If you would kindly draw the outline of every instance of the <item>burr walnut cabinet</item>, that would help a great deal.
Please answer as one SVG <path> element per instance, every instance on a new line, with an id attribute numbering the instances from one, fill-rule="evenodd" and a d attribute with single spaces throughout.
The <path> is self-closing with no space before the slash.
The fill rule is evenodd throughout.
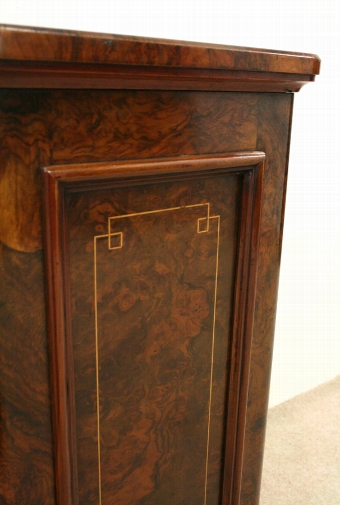
<path id="1" fill-rule="evenodd" d="M 0 505 L 253 505 L 258 504 L 277 293 L 293 94 L 317 75 L 320 61 L 313 55 L 194 43 L 6 26 L 0 28 L 0 180 L 1 358 L 0 381 Z"/>

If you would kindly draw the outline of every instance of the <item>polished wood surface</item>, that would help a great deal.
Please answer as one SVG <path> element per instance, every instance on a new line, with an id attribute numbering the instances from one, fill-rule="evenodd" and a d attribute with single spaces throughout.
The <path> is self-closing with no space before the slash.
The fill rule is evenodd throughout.
<path id="1" fill-rule="evenodd" d="M 0 239 L 7 245 L 17 250 L 29 252 L 41 249 L 41 180 L 40 167 L 51 164 L 118 159 L 127 159 L 164 156 L 234 151 L 254 148 L 256 135 L 257 95 L 249 95 L 245 99 L 241 94 L 172 92 L 130 91 L 46 91 L 4 90 L 0 93 L 0 114 L 2 162 L 2 177 L 0 189 Z M 20 182 L 13 197 L 13 191 L 16 181 Z"/>
<path id="2" fill-rule="evenodd" d="M 297 91 L 305 84 L 314 80 L 314 76 L 319 73 L 320 59 L 314 55 L 270 50 L 166 40 L 59 30 L 51 30 L 0 25 L 0 87 L 77 88 L 178 89 L 246 91 Z"/>
<path id="3" fill-rule="evenodd" d="M 81 64 L 75 67 L 74 64 L 49 64 L 18 62 L 1 62 L 0 67 L 0 88 L 23 88 L 94 89 L 140 89 L 230 91 L 289 92 L 298 92 L 302 86 L 314 80 L 314 75 L 281 73 L 229 71 L 217 70 L 184 69 L 161 67 L 133 67 L 125 66 Z"/>
<path id="4" fill-rule="evenodd" d="M 57 455 L 61 502 L 68 502 L 72 496 L 81 503 L 109 503 L 113 495 L 117 503 L 161 503 L 186 502 L 219 503 L 220 493 L 227 504 L 236 483 L 231 479 L 234 466 L 241 463 L 244 426 L 239 420 L 242 384 L 248 384 L 248 366 L 253 317 L 244 322 L 244 313 L 253 314 L 264 153 L 238 153 L 234 155 L 189 157 L 109 164 L 51 167 L 45 171 L 47 229 L 53 230 L 47 236 L 47 260 L 54 373 L 54 389 L 58 398 L 55 418 L 58 437 Z M 72 348 L 67 350 L 63 345 L 65 330 Z M 71 447 L 77 447 L 78 458 L 69 457 Z M 67 391 L 67 384 L 74 383 L 74 392 Z M 223 458 L 227 461 L 223 486 Z M 78 475 L 71 482 L 72 468 Z M 66 412 L 74 412 L 69 421 Z M 74 311 L 75 306 L 85 309 Z"/>
<path id="5" fill-rule="evenodd" d="M 319 70 L 320 60 L 314 55 L 290 52 L 201 43 L 94 33 L 0 25 L 0 40 L 1 44 L 0 58 L 10 60 L 71 62 L 84 63 L 103 63 L 139 66 L 167 66 L 208 69 L 221 69 L 250 71 L 279 72 L 302 74 L 317 74 Z"/>
<path id="6" fill-rule="evenodd" d="M 261 220 L 261 231 L 259 245 L 259 265 L 258 270 L 256 304 L 253 336 L 250 355 L 250 378 L 247 403 L 245 443 L 244 450 L 244 465 L 242 469 L 241 505 L 253 505 L 259 503 L 260 495 L 261 473 L 264 445 L 273 342 L 273 338 L 275 327 L 276 305 L 279 277 L 285 202 L 292 114 L 293 110 L 293 95 L 288 102 L 285 96 L 269 94 L 260 96 L 258 105 L 259 109 L 259 120 L 256 145 L 256 149 L 263 149 L 266 154 L 266 167 L 272 167 L 264 172 L 264 193 Z M 277 208 L 277 212 L 272 211 Z"/>
<path id="7" fill-rule="evenodd" d="M 154 505 L 164 504 L 209 505 L 258 505 L 279 271 L 293 97 L 284 91 L 282 80 L 273 94 L 266 92 L 280 76 L 302 72 L 302 83 L 315 78 L 317 60 L 309 56 L 232 48 L 208 47 L 205 57 L 203 45 L 166 42 L 8 27 L 2 29 L 1 78 L 8 89 L 0 89 L 0 263 L 1 277 L 0 300 L 1 333 L 0 348 L 0 504 L 85 505 L 89 504 Z M 205 85 L 218 82 L 227 90 L 239 80 L 243 92 L 203 91 Z M 64 89 L 68 64 L 76 87 L 105 87 L 113 89 Z M 126 82 L 137 79 L 131 88 L 140 86 L 142 71 L 153 74 L 142 82 L 150 89 L 127 89 Z M 174 72 L 161 86 L 175 89 L 155 89 L 161 72 Z M 100 237 L 94 263 L 94 235 Z M 210 202 L 212 213 L 201 212 Z M 172 213 L 156 211 L 176 208 Z M 220 215 L 220 230 L 215 226 Z"/>

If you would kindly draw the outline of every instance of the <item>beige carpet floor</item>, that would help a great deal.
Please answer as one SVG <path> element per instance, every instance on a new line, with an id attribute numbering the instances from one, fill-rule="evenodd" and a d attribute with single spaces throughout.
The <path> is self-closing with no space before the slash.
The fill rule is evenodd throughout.
<path id="1" fill-rule="evenodd" d="M 340 505 L 340 376 L 333 380 L 319 386 L 315 389 L 294 398 L 269 410 L 260 505 Z"/>

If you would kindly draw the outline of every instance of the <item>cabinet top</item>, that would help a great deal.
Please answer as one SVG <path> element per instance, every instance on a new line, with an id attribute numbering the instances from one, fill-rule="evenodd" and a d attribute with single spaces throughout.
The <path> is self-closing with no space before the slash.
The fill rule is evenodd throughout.
<path id="1" fill-rule="evenodd" d="M 314 76 L 319 73 L 320 61 L 318 57 L 310 54 L 201 43 L 116 35 L 4 25 L 0 25 L 0 86 L 21 87 L 72 87 L 115 88 L 119 87 L 165 89 L 207 89 L 265 91 L 298 91 L 303 84 L 314 80 Z"/>

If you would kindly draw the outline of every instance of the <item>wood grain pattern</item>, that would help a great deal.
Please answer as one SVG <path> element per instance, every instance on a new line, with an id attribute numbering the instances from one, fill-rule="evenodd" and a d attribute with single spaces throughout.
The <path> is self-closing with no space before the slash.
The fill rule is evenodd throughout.
<path id="1" fill-rule="evenodd" d="M 48 366 L 46 350 L 47 346 L 45 326 L 43 273 L 41 252 L 29 255 L 14 251 L 1 244 L 0 249 L 0 273 L 1 279 L 0 302 L 1 335 L 0 346 L 0 503 L 4 505 L 23 503 L 29 505 L 40 503 L 54 505 L 54 480 L 51 429 L 51 414 L 48 400 L 49 394 Z"/>
<path id="2" fill-rule="evenodd" d="M 216 235 L 205 242 L 190 234 L 186 211 L 158 223 L 168 240 L 157 241 L 150 231 L 154 221 L 140 220 L 136 235 L 144 251 L 135 256 L 132 247 L 116 272 L 102 270 L 97 308 L 100 325 L 97 363 L 93 353 L 93 297 L 87 238 L 90 233 L 103 234 L 107 217 L 128 211 L 186 203 L 214 192 L 216 205 L 231 227 L 221 228 L 221 256 L 225 271 L 218 283 L 216 311 L 216 335 L 226 337 L 216 349 L 212 392 L 212 449 L 208 465 L 207 505 L 258 505 L 278 279 L 292 104 L 292 94 L 319 72 L 319 59 L 312 55 L 106 35 L 12 27 L 0 27 L 0 245 L 0 499 L 1 505 L 72 505 L 97 503 L 99 473 L 90 471 L 100 458 L 103 468 L 103 501 L 114 491 L 118 500 L 146 505 L 173 504 L 173 490 L 185 505 L 202 505 L 202 440 L 207 427 L 208 367 L 208 334 L 212 326 L 212 271 L 216 262 Z M 45 208 L 45 235 L 50 258 L 60 258 L 56 264 L 47 262 L 45 277 L 42 238 L 42 166 L 53 166 L 55 182 L 47 184 L 45 197 L 52 201 L 58 188 L 61 200 Z M 235 170 L 229 165 L 232 153 L 258 150 L 266 152 L 265 170 L 256 153 L 247 158 L 249 167 L 259 164 L 255 171 L 240 168 L 240 154 L 233 155 Z M 45 298 L 49 301 L 48 323 L 60 338 L 51 338 L 48 358 Z M 93 429 L 92 418 L 98 412 L 103 427 L 101 440 Z M 170 303 L 151 306 L 150 288 Z M 118 341 L 105 325 L 107 318 L 110 326 L 118 326 L 123 339 Z M 98 404 L 98 384 L 108 401 Z M 53 461 L 52 416 L 57 450 Z M 162 262 L 157 260 L 163 245 L 168 245 Z M 119 245 L 120 234 L 111 236 L 112 246 Z M 79 257 L 87 275 L 76 268 Z M 145 254 L 147 236 L 153 247 Z M 123 326 L 128 312 L 135 315 Z M 259 205 L 263 182 L 263 210 Z M 177 329 L 187 328 L 185 339 Z M 78 342 L 63 336 L 78 335 Z M 103 452 L 98 459 L 98 439 Z M 147 336 L 155 336 L 156 348 Z M 149 376 L 142 373 L 149 363 Z M 255 238 L 260 228 L 259 248 Z M 108 340 L 108 355 L 102 344 Z M 206 168 L 197 160 L 205 158 Z M 223 157 L 225 173 L 220 172 Z M 256 263 L 259 281 L 256 288 Z M 49 387 L 49 372 L 54 379 Z"/>
<path id="3" fill-rule="evenodd" d="M 257 111 L 257 96 L 249 94 L 246 100 L 247 106 L 241 94 L 175 92 L 121 91 L 82 91 L 80 92 L 61 92 L 56 100 L 57 104 L 54 143 L 54 163 L 62 163 L 91 161 L 103 161 L 115 159 L 128 159 L 153 157 L 235 151 L 243 150 L 245 131 L 248 139 L 246 149 L 251 149 L 256 137 L 256 128 L 254 121 Z M 233 129 L 233 139 L 229 134 Z"/>
<path id="4" fill-rule="evenodd" d="M 282 51 L 238 47 L 213 44 L 189 42 L 105 34 L 13 26 L 0 25 L 0 38 L 1 46 L 0 59 L 18 60 L 63 61 L 86 63 L 90 62 L 129 65 L 168 66 L 196 68 L 239 70 L 315 74 L 319 71 L 319 59 L 314 55 Z"/>
<path id="5" fill-rule="evenodd" d="M 228 473 L 224 479 L 224 504 L 237 502 L 238 489 L 230 480 L 233 464 L 241 465 L 239 449 L 242 445 L 244 424 L 239 415 L 241 407 L 240 384 L 247 383 L 247 355 L 251 337 L 255 284 L 257 240 L 261 199 L 261 178 L 255 186 L 249 161 L 264 160 L 261 153 L 234 156 L 236 168 L 233 168 L 233 156 L 181 158 L 163 162 L 163 169 L 156 160 L 138 163 L 171 174 L 177 165 L 200 168 L 189 184 L 186 173 L 177 172 L 175 182 L 167 183 L 168 175 L 155 185 L 149 169 L 141 172 L 147 186 L 140 185 L 135 167 L 126 163 L 107 165 L 105 185 L 99 191 L 96 166 L 90 167 L 52 167 L 45 171 L 47 228 L 53 231 L 46 236 L 49 296 L 54 392 L 57 468 L 59 479 L 58 503 L 76 502 L 93 503 L 148 504 L 182 502 L 195 504 L 220 502 L 224 456 L 228 462 Z M 207 203 L 211 199 L 210 232 L 198 234 L 198 218 L 206 227 Z M 135 178 L 120 188 L 119 167 Z M 77 469 L 79 486 L 66 475 L 70 468 Z M 239 207 L 240 184 L 244 186 L 244 203 Z M 112 250 L 108 250 L 108 228 L 113 234 Z M 226 457 L 221 444 L 226 429 L 227 434 Z M 74 404 L 69 379 L 74 372 Z M 232 167 L 219 175 L 223 162 Z M 70 446 L 77 447 L 77 461 L 73 458 Z M 245 325 L 243 312 L 249 313 L 249 321 Z M 102 163 L 98 171 L 100 185 L 103 168 Z M 225 403 L 227 382 L 231 386 Z M 229 334 L 232 320 L 234 337 Z M 207 170 L 210 164 L 217 176 Z M 235 274 L 238 288 L 234 295 Z M 123 234 L 116 243 L 118 232 Z"/>
<path id="6" fill-rule="evenodd" d="M 173 89 L 255 91 L 298 91 L 305 83 L 310 82 L 319 71 L 320 59 L 314 55 L 259 49 L 144 38 L 22 27 L 0 25 L 0 87 L 75 88 L 96 88 Z"/>
<path id="7" fill-rule="evenodd" d="M 268 94 L 261 97 L 258 148 L 265 148 L 267 162 L 272 168 L 265 172 L 264 189 L 264 205 L 262 211 L 262 221 L 259 248 L 259 265 L 257 295 L 257 305 L 254 324 L 254 336 L 252 345 L 245 448 L 242 481 L 242 505 L 256 505 L 259 501 L 262 464 L 269 390 L 271 361 L 272 356 L 280 262 L 286 186 L 291 119 L 293 96 L 277 96 Z M 278 212 L 272 212 L 275 207 Z"/>
<path id="8" fill-rule="evenodd" d="M 31 88 L 88 89 L 140 89 L 228 91 L 288 92 L 297 92 L 306 84 L 314 81 L 314 75 L 281 72 L 277 73 L 253 71 L 249 72 L 230 70 L 206 70 L 191 68 L 154 67 L 93 64 L 82 64 L 58 63 L 9 62 L 5 61 L 0 64 L 0 88 Z"/>
<path id="9" fill-rule="evenodd" d="M 224 152 L 253 148 L 256 140 L 257 95 L 249 95 L 245 100 L 241 94 L 173 92 L 128 91 L 46 91 L 2 90 L 0 94 L 0 146 L 2 154 L 0 177 L 0 210 L 2 217 L 0 224 L 0 239 L 9 246 L 17 250 L 29 252 L 41 249 L 41 184 L 39 167 L 50 164 L 121 159 L 167 156 L 212 152 Z"/>
<path id="10" fill-rule="evenodd" d="M 21 275 L 23 283 L 29 272 L 31 254 L 37 253 L 38 269 L 33 269 L 32 275 L 42 275 L 43 268 L 42 259 L 37 251 L 41 248 L 41 189 L 40 164 L 47 163 L 93 162 L 114 159 L 144 158 L 151 154 L 155 156 L 169 156 L 246 149 L 255 147 L 258 95 L 210 93 L 137 92 L 102 91 L 98 92 L 2 90 L 0 94 L 2 134 L 0 138 L 3 155 L 1 162 L 1 240 L 10 257 L 20 254 L 22 265 Z M 11 288 L 4 281 L 1 285 L 2 313 L 12 312 L 12 321 L 8 326 L 15 328 L 17 317 L 22 323 L 15 332 L 14 341 L 6 332 L 1 332 L 1 346 L 8 348 L 8 368 L 13 367 L 18 355 L 16 343 L 32 332 L 30 322 L 32 317 L 45 321 L 45 303 L 28 305 L 23 302 L 31 297 L 29 289 L 14 283 Z M 37 502 L 50 503 L 53 498 L 53 485 L 51 461 L 52 446 L 47 443 L 46 450 L 50 458 L 46 465 L 46 486 L 36 485 L 33 492 L 30 487 L 3 485 L 4 493 L 3 500 L 6 505 L 15 505 L 22 500 L 22 493 L 27 492 L 27 500 L 33 495 Z M 34 392 L 39 390 L 44 382 L 33 362 L 27 360 L 26 367 L 32 382 L 31 396 L 32 402 L 38 401 Z M 41 327 L 42 334 L 33 333 L 31 345 L 46 365 L 46 329 Z M 41 475 L 29 449 L 21 452 L 20 469 L 27 474 Z M 11 440 L 14 420 L 1 417 L 2 444 L 14 451 Z M 9 483 L 18 470 L 12 456 L 6 452 L 3 482 Z M 15 375 L 12 386 L 20 403 L 22 379 Z M 40 400 L 50 413 L 50 394 L 46 384 Z M 50 437 L 50 420 L 42 423 Z M 9 291 L 13 300 L 17 294 L 16 308 L 10 303 Z M 159 109 L 155 106 L 154 101 L 159 101 Z M 3 408 L 3 416 L 9 412 Z M 37 279 L 36 284 L 44 289 Z M 12 162 L 19 157 L 19 162 Z M 8 429 L 3 426 L 8 422 Z"/>
<path id="11" fill-rule="evenodd" d="M 41 178 L 38 168 L 51 161 L 51 144 L 49 140 L 49 108 L 43 95 L 14 93 L 1 90 L 0 95 L 0 148 L 1 156 L 0 179 L 0 210 L 1 214 L 0 231 L 0 240 L 10 247 L 19 251 L 35 251 L 40 248 L 41 238 L 41 221 L 40 190 Z"/>
<path id="12" fill-rule="evenodd" d="M 214 403 L 209 405 L 210 374 L 212 355 L 212 337 L 214 330 L 214 300 L 218 239 L 218 221 L 210 219 L 210 231 L 205 234 L 197 234 L 197 219 L 206 217 L 206 207 L 141 215 L 124 219 L 124 223 L 114 223 L 113 230 L 122 230 L 124 244 L 121 250 L 108 251 L 107 240 L 96 240 L 97 303 L 100 430 L 100 472 L 101 504 L 114 502 L 118 504 L 144 503 L 169 505 L 175 501 L 190 503 L 206 502 L 208 491 L 211 503 L 218 503 L 219 489 L 219 472 L 213 473 L 212 452 L 217 462 L 221 460 L 220 439 L 223 435 L 223 423 L 214 421 L 214 431 L 209 426 L 209 416 L 224 408 L 227 337 L 219 345 L 220 357 L 214 368 Z M 94 496 L 93 503 L 97 503 L 95 474 L 97 451 L 89 451 L 89 438 L 93 440 L 92 426 L 94 430 L 93 388 L 87 389 L 94 360 L 93 331 L 80 332 L 85 312 L 74 311 L 73 320 L 78 332 L 74 334 L 74 354 L 77 373 L 76 402 L 82 417 L 78 421 L 79 482 L 87 485 L 80 484 L 80 503 L 90 503 L 88 496 Z M 76 242 L 70 263 L 77 268 L 76 277 L 72 279 L 74 304 L 85 306 L 83 300 L 94 295 L 79 282 L 81 276 L 91 277 L 92 264 L 87 261 L 91 270 L 80 269 L 79 216 L 71 228 L 77 233 L 71 240 Z M 175 206 L 185 193 L 202 193 L 202 185 L 172 184 L 157 188 L 157 204 L 151 207 Z M 125 196 L 133 204 L 133 210 L 138 209 L 142 198 L 144 208 L 151 209 L 146 189 L 141 187 Z M 224 334 L 228 334 L 227 324 L 230 307 L 226 307 L 224 317 L 218 322 Z M 121 199 L 105 193 L 104 201 L 118 209 Z M 211 475 L 208 490 L 205 489 L 206 464 Z M 235 205 L 229 195 L 225 195 L 230 211 Z M 92 208 L 98 216 L 102 199 Z M 230 293 L 232 282 L 224 285 L 226 293 Z M 207 462 L 207 439 L 209 434 L 209 457 Z M 229 235 L 233 223 L 229 221 Z M 231 237 L 224 237 L 231 244 Z M 86 317 L 90 313 L 87 304 Z M 101 227 L 101 220 L 95 224 Z"/>

